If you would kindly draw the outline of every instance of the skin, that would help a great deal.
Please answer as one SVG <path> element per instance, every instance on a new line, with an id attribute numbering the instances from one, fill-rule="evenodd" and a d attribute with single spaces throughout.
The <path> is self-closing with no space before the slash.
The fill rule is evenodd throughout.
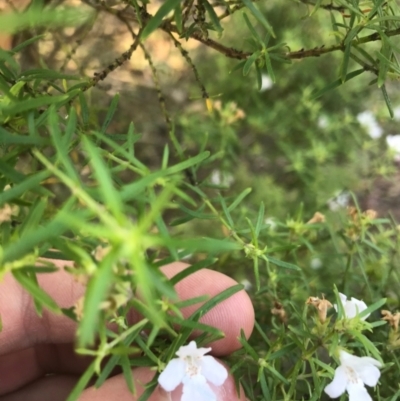
<path id="1" fill-rule="evenodd" d="M 74 322 L 65 317 L 45 311 L 42 318 L 38 317 L 31 298 L 9 274 L 0 285 L 0 313 L 4 329 L 0 334 L 0 401 L 64 401 L 75 384 L 79 376 L 91 361 L 87 358 L 76 355 L 73 350 L 76 326 Z M 245 291 L 241 291 L 218 305 L 202 317 L 200 321 L 218 328 L 225 333 L 226 337 L 211 344 L 213 356 L 225 356 L 241 347 L 238 338 L 242 329 L 248 338 L 251 334 L 254 323 L 254 311 L 250 300 Z M 117 374 L 109 379 L 98 389 L 89 386 L 82 394 L 78 401 L 136 401 L 143 391 L 143 385 L 151 380 L 155 373 L 147 368 L 134 368 L 133 375 L 138 393 L 134 397 L 127 389 L 123 375 Z M 218 272 L 206 269 L 202 269 L 181 281 L 176 287 L 179 297 L 183 300 L 207 294 L 211 297 L 236 284 L 234 280 Z M 70 307 L 84 292 L 84 288 L 61 268 L 69 262 L 53 261 L 61 269 L 55 273 L 38 275 L 40 286 L 62 307 Z M 233 379 L 230 375 L 221 387 L 212 387 L 219 401 L 246 400 L 242 391 L 237 395 Z M 159 388 L 150 396 L 149 401 L 178 401 L 181 397 L 181 385 L 170 394 Z M 174 263 L 161 268 L 167 277 L 172 277 L 188 266 L 182 263 Z M 183 316 L 188 316 L 201 305 L 195 305 L 182 310 Z M 129 320 L 133 325 L 139 318 L 133 310 Z"/>

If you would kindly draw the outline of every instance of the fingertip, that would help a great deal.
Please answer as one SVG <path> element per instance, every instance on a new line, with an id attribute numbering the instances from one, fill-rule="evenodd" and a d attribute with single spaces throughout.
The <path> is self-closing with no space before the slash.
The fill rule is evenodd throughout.
<path id="1" fill-rule="evenodd" d="M 200 322 L 217 328 L 224 332 L 225 337 L 210 344 L 213 354 L 219 356 L 226 355 L 242 347 L 239 341 L 242 329 L 247 339 L 251 335 L 254 325 L 255 316 L 253 306 L 250 298 L 244 290 L 242 290 L 220 303 L 201 318 Z M 222 273 L 208 269 L 202 269 L 181 280 L 175 287 L 180 299 L 185 300 L 205 295 L 207 295 L 211 298 L 219 294 L 225 290 L 237 284 L 236 281 Z M 171 278 L 189 266 L 185 263 L 177 262 L 164 266 L 162 269 L 168 278 Z M 182 309 L 183 316 L 188 317 L 198 309 L 204 303 L 199 303 Z"/>

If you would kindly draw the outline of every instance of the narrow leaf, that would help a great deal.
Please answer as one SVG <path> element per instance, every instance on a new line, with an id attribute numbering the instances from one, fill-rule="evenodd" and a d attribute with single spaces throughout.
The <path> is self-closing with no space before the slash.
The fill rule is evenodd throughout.
<path id="1" fill-rule="evenodd" d="M 142 32 L 141 37 L 143 41 L 154 31 L 160 26 L 164 17 L 166 16 L 179 5 L 181 0 L 166 0 L 161 6 L 156 13 L 150 20 L 147 24 Z"/>
<path id="2" fill-rule="evenodd" d="M 271 35 L 271 36 L 275 38 L 275 35 L 272 27 L 269 23 L 265 17 L 256 7 L 251 0 L 242 0 L 243 4 L 249 9 L 254 16 L 267 30 Z"/>

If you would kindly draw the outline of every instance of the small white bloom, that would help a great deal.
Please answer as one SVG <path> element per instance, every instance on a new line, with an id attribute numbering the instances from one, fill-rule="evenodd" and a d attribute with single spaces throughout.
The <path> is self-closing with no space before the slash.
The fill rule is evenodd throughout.
<path id="1" fill-rule="evenodd" d="M 344 310 L 344 317 L 350 319 L 355 317 L 366 309 L 367 309 L 367 306 L 364 301 L 360 300 L 357 299 L 352 297 L 351 300 L 347 300 L 347 296 L 339 292 L 339 296 Z M 366 320 L 369 316 L 371 314 L 368 314 L 364 316 L 363 315 L 362 320 Z M 334 307 L 337 312 L 338 308 L 336 304 L 335 303 Z"/>
<path id="2" fill-rule="evenodd" d="M 172 359 L 160 375 L 158 381 L 162 388 L 167 391 L 173 391 L 179 384 L 183 384 L 182 396 L 181 401 L 217 401 L 217 399 L 207 382 L 208 381 L 217 386 L 221 386 L 227 378 L 228 374 L 226 368 L 212 357 L 205 354 L 211 351 L 211 348 L 197 348 L 196 341 L 192 341 L 186 346 L 181 346 L 176 354 L 179 358 Z"/>
<path id="3" fill-rule="evenodd" d="M 261 85 L 260 92 L 264 92 L 272 88 L 274 84 L 272 80 L 269 75 L 265 74 L 262 74 L 261 79 Z"/>
<path id="4" fill-rule="evenodd" d="M 277 227 L 278 226 L 275 218 L 273 217 L 269 217 L 265 219 L 264 223 L 269 226 L 269 230 L 271 231 L 275 231 Z"/>
<path id="5" fill-rule="evenodd" d="M 217 170 L 213 170 L 211 174 L 211 178 L 210 179 L 212 184 L 216 185 L 220 185 L 228 187 L 232 184 L 235 180 L 232 174 L 225 172 Z"/>
<path id="6" fill-rule="evenodd" d="M 329 124 L 329 120 L 328 120 L 327 116 L 323 115 L 318 118 L 317 123 L 318 127 L 322 129 L 327 128 Z"/>
<path id="7" fill-rule="evenodd" d="M 310 267 L 315 270 L 320 269 L 323 265 L 323 263 L 321 259 L 317 257 L 313 257 L 315 258 L 312 258 L 310 263 Z"/>
<path id="8" fill-rule="evenodd" d="M 244 286 L 244 290 L 248 292 L 252 289 L 252 283 L 247 279 L 245 278 L 241 280 L 240 283 L 241 284 Z"/>
<path id="9" fill-rule="evenodd" d="M 336 398 L 340 396 L 346 391 L 349 393 L 349 401 L 373 401 L 364 386 L 375 386 L 380 378 L 380 371 L 381 363 L 376 359 L 369 357 L 358 357 L 341 350 L 339 355 L 340 361 L 340 366 L 335 370 L 335 374 L 333 380 L 324 390 L 329 397 Z"/>
<path id="10" fill-rule="evenodd" d="M 357 119 L 361 125 L 362 125 L 366 128 L 368 133 L 372 139 L 380 138 L 382 135 L 383 131 L 381 126 L 377 122 L 375 117 L 372 112 L 367 110 L 357 115 Z"/>
<path id="11" fill-rule="evenodd" d="M 398 154 L 400 153 L 400 135 L 390 135 L 386 137 L 386 141 L 389 147 L 392 149 Z"/>
<path id="12" fill-rule="evenodd" d="M 400 106 L 398 106 L 393 109 L 394 117 L 393 115 L 394 119 L 394 120 L 399 121 L 400 119 Z"/>
<path id="13" fill-rule="evenodd" d="M 330 198 L 327 202 L 328 206 L 331 211 L 339 211 L 337 210 L 345 208 L 349 205 L 350 199 L 350 195 L 347 191 L 343 191 L 341 192 L 334 196 L 336 197 Z"/>

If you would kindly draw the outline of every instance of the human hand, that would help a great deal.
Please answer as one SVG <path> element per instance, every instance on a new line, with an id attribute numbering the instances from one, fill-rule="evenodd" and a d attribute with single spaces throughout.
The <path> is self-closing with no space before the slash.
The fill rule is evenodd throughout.
<path id="1" fill-rule="evenodd" d="M 76 355 L 73 348 L 75 338 L 76 324 L 67 317 L 56 315 L 44 310 L 42 319 L 36 315 L 32 299 L 10 275 L 6 275 L 0 286 L 0 312 L 4 329 L 0 334 L 0 401 L 64 401 L 82 373 L 90 362 L 89 358 Z M 242 328 L 248 338 L 251 333 L 254 323 L 254 312 L 250 299 L 244 291 L 240 291 L 214 308 L 201 318 L 201 322 L 218 328 L 225 333 L 226 337 L 211 344 L 213 356 L 226 355 L 241 347 L 238 338 Z M 129 392 L 122 373 L 111 377 L 99 388 L 90 387 L 84 390 L 78 401 L 135 401 L 142 393 L 144 389 L 143 385 L 152 380 L 155 372 L 147 368 L 134 368 L 133 372 L 137 393 L 135 397 Z M 176 287 L 179 298 L 183 300 L 207 294 L 212 297 L 235 284 L 234 280 L 218 272 L 206 269 L 202 269 L 179 282 Z M 53 261 L 60 269 L 57 273 L 37 275 L 40 285 L 63 309 L 72 306 L 84 293 L 84 287 L 74 281 L 73 277 L 61 268 L 67 263 L 59 261 Z M 237 395 L 233 379 L 230 375 L 221 387 L 211 386 L 219 401 L 230 401 L 245 400 L 244 394 Z M 178 401 L 181 397 L 181 385 L 170 394 L 158 387 L 148 401 Z M 173 263 L 162 268 L 165 275 L 170 278 L 188 266 L 182 263 Z M 186 317 L 193 313 L 200 305 L 195 305 L 183 309 L 182 313 Z M 133 310 L 129 320 L 132 324 L 139 319 Z"/>

